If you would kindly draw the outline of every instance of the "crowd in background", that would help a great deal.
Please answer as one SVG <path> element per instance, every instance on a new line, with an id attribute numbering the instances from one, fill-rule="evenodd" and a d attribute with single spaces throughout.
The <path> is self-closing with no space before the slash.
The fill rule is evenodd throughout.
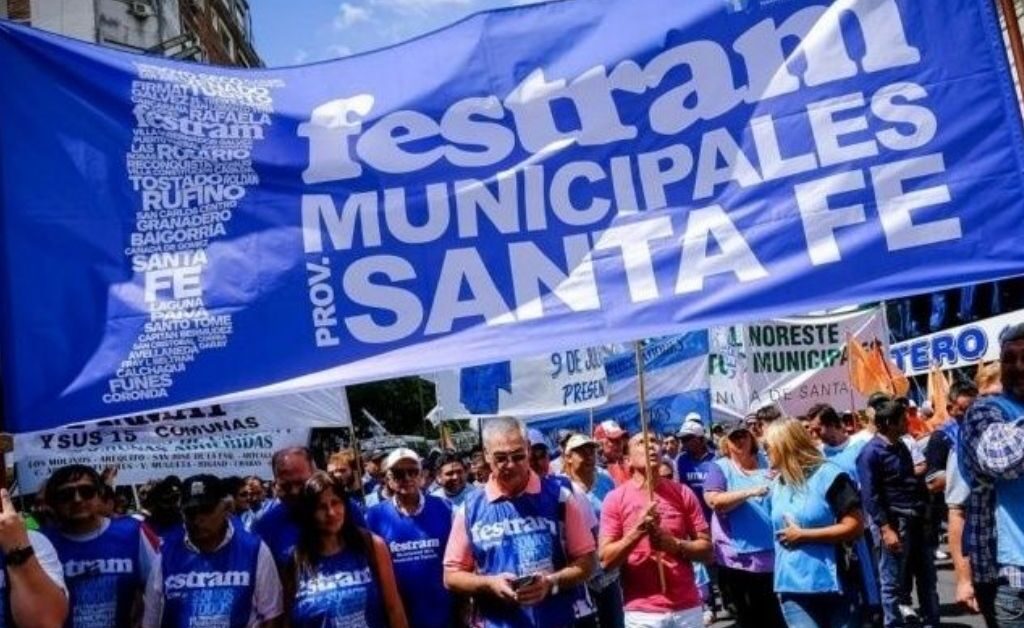
<path id="1" fill-rule="evenodd" d="M 20 626 L 363 627 L 700 627 L 728 614 L 740 627 L 939 626 L 936 568 L 943 529 L 947 529 L 957 584 L 957 601 L 983 615 L 988 626 L 1024 627 L 1024 324 L 1003 332 L 1001 362 L 980 368 L 975 382 L 954 383 L 942 419 L 904 399 L 875 393 L 863 413 L 843 415 L 828 405 L 815 405 L 803 417 L 784 417 L 775 405 L 708 430 L 697 414 L 686 418 L 676 434 L 630 434 L 614 421 L 600 422 L 591 434 L 563 431 L 552 441 L 513 418 L 495 418 L 483 424 L 482 447 L 467 457 L 439 450 L 424 458 L 406 447 L 359 456 L 350 450 L 333 453 L 320 471 L 308 448 L 286 448 L 272 457 L 273 483 L 254 478 L 168 477 L 144 487 L 139 511 L 126 513 L 114 497 L 112 474 L 76 464 L 54 471 L 31 512 L 19 517 L 6 491 L 1 491 L 2 623 Z"/>

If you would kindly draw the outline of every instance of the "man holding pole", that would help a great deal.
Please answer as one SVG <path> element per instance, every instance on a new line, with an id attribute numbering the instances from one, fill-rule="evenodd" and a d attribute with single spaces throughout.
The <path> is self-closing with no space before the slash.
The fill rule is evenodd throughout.
<path id="1" fill-rule="evenodd" d="M 631 478 L 607 495 L 602 508 L 599 555 L 603 569 L 621 568 L 625 605 L 625 628 L 699 628 L 703 626 L 702 602 L 695 581 L 692 561 L 709 561 L 712 551 L 709 528 L 693 490 L 676 482 L 660 479 L 651 471 L 661 459 L 660 445 L 652 436 L 641 433 L 630 438 L 628 458 Z"/>

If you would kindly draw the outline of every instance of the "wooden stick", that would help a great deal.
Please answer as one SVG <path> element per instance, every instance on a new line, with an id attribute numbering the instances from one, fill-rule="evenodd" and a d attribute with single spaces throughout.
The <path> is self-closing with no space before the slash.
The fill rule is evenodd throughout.
<path id="1" fill-rule="evenodd" d="M 852 361 L 852 353 L 850 352 L 849 345 L 851 342 L 856 341 L 856 337 L 848 332 L 847 335 L 847 347 L 846 345 L 849 386 L 849 390 L 851 406 L 851 412 L 859 425 L 860 422 L 857 415 L 857 411 L 854 393 Z"/>
<path id="2" fill-rule="evenodd" d="M 1024 90 L 1024 41 L 1023 43 L 1015 8 L 1012 0 L 998 0 L 997 3 L 1001 9 L 1002 14 L 1005 21 L 1017 78 L 1023 92 Z"/>
<path id="3" fill-rule="evenodd" d="M 646 415 L 646 402 L 644 368 L 642 341 L 636 341 L 635 346 L 635 357 L 637 369 L 638 392 L 640 421 L 642 430 L 645 453 L 645 474 L 649 503 L 654 503 L 654 482 L 655 476 L 652 470 L 649 453 L 647 449 L 650 445 L 650 435 Z M 661 553 L 656 551 L 655 558 L 657 565 L 661 590 L 664 595 L 667 591 L 667 587 Z"/>
<path id="4" fill-rule="evenodd" d="M 355 452 L 356 468 L 356 472 L 361 495 L 364 501 L 366 497 L 365 488 L 363 480 L 364 472 L 361 453 L 357 434 L 354 419 L 353 419 L 350 426 L 350 431 L 352 442 L 353 451 Z"/>

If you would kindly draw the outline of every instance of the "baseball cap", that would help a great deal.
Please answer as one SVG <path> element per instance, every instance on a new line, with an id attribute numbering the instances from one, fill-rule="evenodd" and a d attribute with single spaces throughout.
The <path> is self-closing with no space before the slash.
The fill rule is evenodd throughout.
<path id="1" fill-rule="evenodd" d="M 402 460 L 413 460 L 419 467 L 421 464 L 421 458 L 414 450 L 402 447 L 391 451 L 387 456 L 383 464 L 383 469 L 386 471 L 390 469 L 393 465 Z"/>
<path id="2" fill-rule="evenodd" d="M 698 421 L 686 421 L 679 430 L 678 435 L 680 438 L 695 437 L 706 437 L 706 433 L 703 424 Z"/>
<path id="3" fill-rule="evenodd" d="M 724 435 L 728 437 L 740 431 L 749 431 L 749 426 L 747 421 L 741 420 L 736 420 L 732 421 L 724 422 L 722 424 Z"/>
<path id="4" fill-rule="evenodd" d="M 182 497 L 181 506 L 182 510 L 200 509 L 212 506 L 227 497 L 227 491 L 222 480 L 215 476 L 207 474 L 201 474 L 187 478 L 182 484 Z"/>
<path id="5" fill-rule="evenodd" d="M 388 454 L 387 450 L 379 449 L 378 450 L 374 450 L 369 454 L 368 459 L 372 461 L 376 461 L 384 459 Z"/>
<path id="6" fill-rule="evenodd" d="M 689 422 L 695 422 L 703 425 L 703 418 L 699 413 L 695 412 L 689 412 L 685 417 L 683 421 L 684 425 Z"/>
<path id="7" fill-rule="evenodd" d="M 594 431 L 594 438 L 598 440 L 607 439 L 617 439 L 626 436 L 626 432 L 615 420 L 606 420 L 598 424 Z"/>
<path id="8" fill-rule="evenodd" d="M 565 447 L 566 453 L 578 448 L 586 446 L 597 446 L 598 444 L 595 440 L 583 434 L 575 434 L 570 437 Z"/>

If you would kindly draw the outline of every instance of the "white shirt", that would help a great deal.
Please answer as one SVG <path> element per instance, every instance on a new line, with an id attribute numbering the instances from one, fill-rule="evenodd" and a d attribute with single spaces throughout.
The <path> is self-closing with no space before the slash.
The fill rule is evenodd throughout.
<path id="1" fill-rule="evenodd" d="M 34 550 L 35 556 L 49 578 L 62 589 L 67 596 L 67 590 L 63 575 L 63 568 L 56 551 L 51 542 L 42 534 L 36 531 L 27 530 L 29 541 Z"/>
<path id="2" fill-rule="evenodd" d="M 272 554 L 266 544 L 261 541 L 258 557 L 253 594 L 252 612 L 246 625 L 250 628 L 280 616 L 284 613 L 283 590 Z M 142 623 L 143 628 L 161 628 L 164 601 L 162 569 L 160 556 L 158 554 L 151 570 L 144 596 L 144 615 Z M 224 539 L 214 552 L 225 546 L 233 538 L 234 530 L 230 522 Z M 186 537 L 185 544 L 190 551 L 198 551 Z"/>

